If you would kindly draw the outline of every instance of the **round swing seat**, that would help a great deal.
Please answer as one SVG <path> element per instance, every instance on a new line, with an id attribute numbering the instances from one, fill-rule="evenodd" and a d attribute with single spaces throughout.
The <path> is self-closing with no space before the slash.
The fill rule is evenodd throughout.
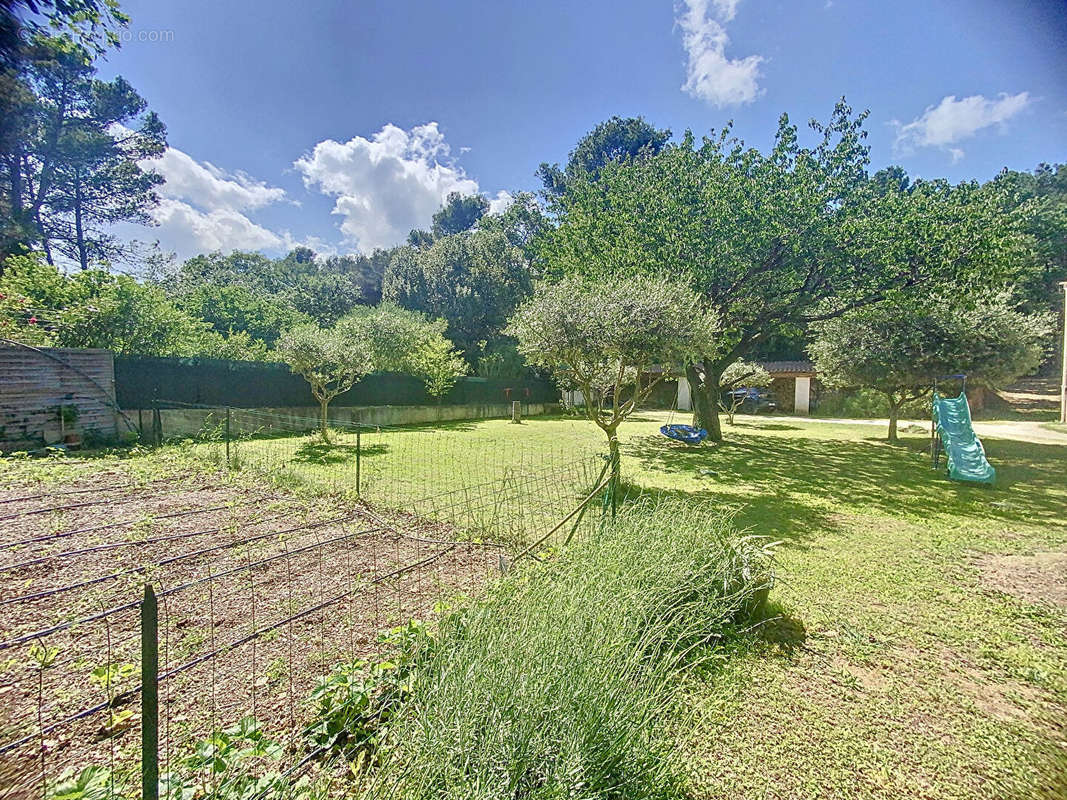
<path id="1" fill-rule="evenodd" d="M 700 444 L 708 435 L 706 429 L 683 424 L 667 424 L 660 428 L 661 434 L 668 438 L 690 445 Z"/>

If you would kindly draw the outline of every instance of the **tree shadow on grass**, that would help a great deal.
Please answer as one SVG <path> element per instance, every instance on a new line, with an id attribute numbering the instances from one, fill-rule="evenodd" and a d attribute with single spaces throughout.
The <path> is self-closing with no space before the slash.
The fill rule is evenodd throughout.
<path id="1" fill-rule="evenodd" d="M 801 430 L 800 426 L 778 422 L 770 422 L 766 423 L 760 422 L 750 422 L 737 418 L 733 424 L 733 428 L 743 428 L 776 431 L 786 431 Z"/>
<path id="2" fill-rule="evenodd" d="M 1012 522 L 1061 522 L 1066 484 L 1062 469 L 1067 447 L 990 438 L 986 443 L 987 454 L 998 471 L 997 484 L 993 487 L 949 481 L 942 471 L 931 470 L 926 437 L 910 436 L 893 446 L 876 436 L 863 440 L 765 436 L 734 430 L 729 439 L 715 446 L 689 447 L 666 446 L 658 436 L 634 437 L 623 443 L 624 455 L 638 460 L 645 471 L 686 474 L 707 486 L 696 491 L 644 489 L 645 493 L 696 498 L 743 505 L 736 518 L 739 525 L 799 544 L 812 532 L 837 528 L 839 514 L 866 510 L 913 518 L 945 513 Z"/>
<path id="3" fill-rule="evenodd" d="M 790 659 L 797 650 L 803 648 L 807 639 L 807 631 L 803 622 L 790 614 L 779 604 L 772 599 L 768 601 L 759 619 L 754 621 L 754 632 L 758 642 L 772 650 L 776 654 Z"/>
<path id="4" fill-rule="evenodd" d="M 294 462 L 324 465 L 347 464 L 356 462 L 357 448 L 355 444 L 341 443 L 325 443 L 320 440 L 308 440 L 299 445 L 292 459 Z M 384 444 L 363 445 L 358 451 L 361 458 L 371 457 L 383 454 L 388 451 L 388 446 Z"/>

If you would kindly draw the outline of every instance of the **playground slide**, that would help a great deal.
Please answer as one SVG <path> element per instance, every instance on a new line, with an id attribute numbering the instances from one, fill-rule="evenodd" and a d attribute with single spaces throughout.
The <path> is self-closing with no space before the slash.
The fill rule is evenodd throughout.
<path id="1" fill-rule="evenodd" d="M 933 398 L 933 410 L 936 426 L 947 460 L 949 478 L 957 480 L 992 484 L 995 480 L 995 470 L 988 462 L 981 442 L 974 433 L 968 401 L 964 392 L 957 397 L 943 397 L 935 391 Z"/>

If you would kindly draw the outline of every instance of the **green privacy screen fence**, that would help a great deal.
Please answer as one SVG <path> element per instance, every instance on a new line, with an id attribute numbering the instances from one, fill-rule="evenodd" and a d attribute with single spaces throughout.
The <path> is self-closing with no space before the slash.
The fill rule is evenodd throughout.
<path id="1" fill-rule="evenodd" d="M 114 363 L 117 402 L 120 407 L 130 409 L 150 407 L 156 398 L 190 404 L 258 408 L 308 407 L 317 405 L 306 381 L 283 364 L 198 358 L 168 358 L 115 356 Z M 534 378 L 499 379 L 461 378 L 441 402 L 448 405 L 476 405 L 520 400 L 525 403 L 551 403 L 559 401 L 559 392 L 551 382 Z M 393 373 L 376 373 L 365 377 L 353 388 L 332 401 L 332 406 L 430 405 L 437 402 L 427 395 L 421 380 L 408 375 Z"/>

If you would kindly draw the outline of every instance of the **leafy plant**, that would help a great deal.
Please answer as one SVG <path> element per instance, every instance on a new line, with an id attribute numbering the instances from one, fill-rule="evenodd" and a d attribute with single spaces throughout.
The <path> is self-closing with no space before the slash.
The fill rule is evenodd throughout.
<path id="1" fill-rule="evenodd" d="M 431 639 L 421 622 L 414 620 L 380 636 L 381 641 L 392 654 L 392 659 L 374 663 L 362 659 L 337 665 L 328 676 L 320 678 L 310 697 L 316 724 L 309 730 L 309 740 L 314 747 L 335 754 L 340 753 L 349 761 L 361 755 L 367 757 L 379 743 L 381 731 L 397 711 L 410 690 L 410 683 L 420 647 Z"/>

